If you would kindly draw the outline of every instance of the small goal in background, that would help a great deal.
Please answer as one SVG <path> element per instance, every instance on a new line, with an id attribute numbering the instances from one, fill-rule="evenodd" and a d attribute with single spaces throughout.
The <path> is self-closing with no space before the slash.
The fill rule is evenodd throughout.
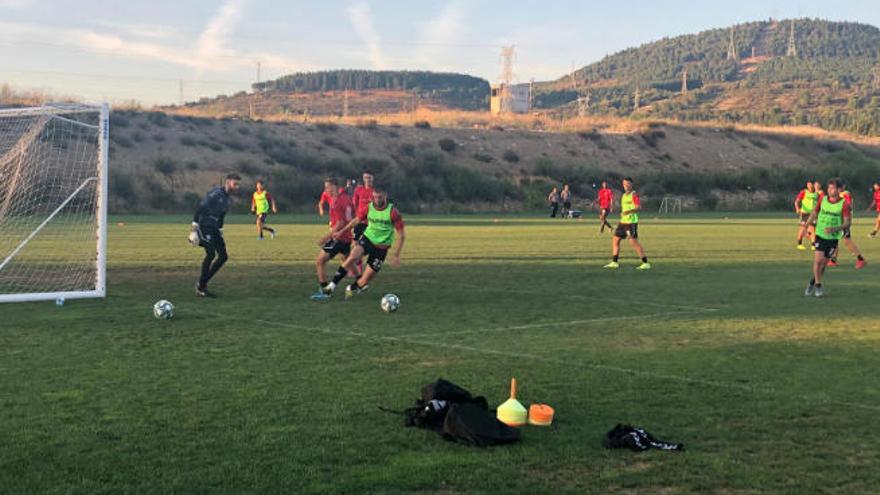
<path id="1" fill-rule="evenodd" d="M 682 199 L 678 197 L 664 197 L 660 203 L 659 214 L 673 214 L 673 215 L 682 213 Z"/>

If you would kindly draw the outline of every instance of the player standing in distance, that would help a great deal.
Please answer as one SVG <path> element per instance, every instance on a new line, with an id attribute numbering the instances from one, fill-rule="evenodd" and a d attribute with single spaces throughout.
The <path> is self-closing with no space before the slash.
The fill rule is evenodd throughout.
<path id="1" fill-rule="evenodd" d="M 805 235 L 809 235 L 812 240 L 812 226 L 808 222 L 810 216 L 814 209 L 819 196 L 819 191 L 815 190 L 814 181 L 811 180 L 806 182 L 806 187 L 799 193 L 794 203 L 795 212 L 799 217 L 799 228 L 797 236 L 797 250 L 806 250 L 803 241 Z"/>
<path id="2" fill-rule="evenodd" d="M 200 203 L 193 217 L 192 230 L 195 236 L 191 234 L 190 239 L 196 241 L 198 245 L 204 248 L 206 253 L 201 266 L 201 274 L 195 289 L 196 295 L 200 297 L 215 297 L 208 289 L 208 283 L 228 259 L 226 247 L 222 232 L 225 216 L 231 204 L 231 196 L 238 192 L 241 179 L 239 175 L 232 173 L 226 176 L 224 186 L 211 189 Z"/>
<path id="3" fill-rule="evenodd" d="M 572 194 L 570 188 L 568 184 L 564 184 L 563 189 L 560 194 L 560 198 L 562 202 L 562 218 L 569 218 L 572 204 Z"/>
<path id="4" fill-rule="evenodd" d="M 330 231 L 319 239 L 318 245 L 322 247 L 316 261 L 317 275 L 319 286 L 318 292 L 312 296 L 312 300 L 326 300 L 331 296 L 339 282 L 347 276 L 348 272 L 341 264 L 334 276 L 329 282 L 325 270 L 326 264 L 337 255 L 341 253 L 344 262 L 351 252 L 352 234 L 350 224 L 354 216 L 353 205 L 344 188 L 340 187 L 336 179 L 328 178 L 325 182 L 325 191 L 332 197 L 332 206 L 329 211 L 330 221 Z"/>
<path id="5" fill-rule="evenodd" d="M 548 201 L 551 207 L 551 212 L 550 217 L 555 218 L 559 210 L 559 193 L 557 187 L 553 187 L 551 191 L 548 196 Z"/>
<path id="6" fill-rule="evenodd" d="M 252 194 L 251 213 L 256 215 L 256 226 L 259 240 L 264 240 L 263 231 L 269 231 L 272 240 L 276 235 L 276 230 L 266 225 L 266 219 L 271 207 L 272 214 L 277 214 L 277 207 L 274 199 L 270 193 L 265 189 L 263 180 L 256 180 L 256 191 Z"/>
<path id="7" fill-rule="evenodd" d="M 877 213 L 877 217 L 872 231 L 869 235 L 870 238 L 875 238 L 877 234 L 880 229 L 880 181 L 873 183 L 873 200 L 866 211 L 870 212 L 872 208 L 875 208 Z"/>
<path id="8" fill-rule="evenodd" d="M 823 297 L 824 293 L 822 285 L 822 278 L 829 260 L 834 257 L 838 248 L 838 244 L 845 231 L 850 228 L 852 217 L 849 203 L 840 196 L 840 180 L 836 178 L 829 180 L 827 187 L 827 195 L 819 198 L 816 207 L 810 217 L 810 221 L 816 221 L 816 238 L 815 245 L 816 249 L 810 282 L 805 291 L 805 296 Z"/>
<path id="9" fill-rule="evenodd" d="M 396 230 L 397 243 L 391 258 L 391 264 L 397 268 L 400 264 L 400 256 L 405 240 L 405 231 L 403 219 L 393 204 L 388 202 L 386 191 L 380 187 L 375 187 L 373 193 L 373 199 L 366 208 L 362 208 L 357 217 L 350 222 L 347 228 L 352 228 L 359 223 L 366 223 L 366 228 L 344 264 L 344 268 L 349 271 L 354 271 L 358 262 L 363 256 L 367 256 L 367 262 L 362 274 L 358 280 L 346 287 L 346 300 L 368 288 L 370 282 L 381 269 L 388 252 L 394 243 Z"/>
<path id="10" fill-rule="evenodd" d="M 597 199 L 600 209 L 600 233 L 603 233 L 606 226 L 610 229 L 613 229 L 612 225 L 607 221 L 608 214 L 612 213 L 613 203 L 613 192 L 607 185 L 607 181 L 603 180 L 601 183 L 601 187 L 598 192 Z"/>
<path id="11" fill-rule="evenodd" d="M 633 189 L 633 181 L 630 177 L 623 178 L 623 185 L 624 193 L 621 197 L 621 214 L 620 221 L 614 233 L 612 244 L 612 261 L 603 267 L 609 269 L 615 269 L 619 268 L 619 261 L 620 242 L 622 239 L 627 238 L 640 257 L 642 262 L 637 268 L 639 270 L 650 270 L 651 266 L 646 256 L 643 248 L 638 240 L 638 228 L 640 205 L 640 200 L 638 195 Z"/>
<path id="12" fill-rule="evenodd" d="M 860 269 L 865 267 L 867 263 L 860 251 L 852 239 L 851 232 L 851 228 L 848 228 L 843 231 L 843 242 L 851 253 L 856 256 L 856 261 L 855 268 Z M 841 184 L 840 196 L 848 203 L 850 212 L 854 211 L 853 206 L 853 201 L 852 196 L 847 189 L 846 184 Z M 837 260 L 837 252 L 835 255 L 827 264 L 828 267 L 834 267 L 838 265 Z"/>

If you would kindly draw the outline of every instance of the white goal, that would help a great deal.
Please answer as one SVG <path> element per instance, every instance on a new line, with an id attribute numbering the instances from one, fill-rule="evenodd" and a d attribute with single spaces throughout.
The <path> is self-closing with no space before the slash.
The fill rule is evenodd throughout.
<path id="1" fill-rule="evenodd" d="M 101 106 L 71 105 L 49 105 L 41 107 L 0 110 L 0 302 L 13 302 L 100 297 L 106 296 L 106 262 L 109 108 L 105 103 Z"/>

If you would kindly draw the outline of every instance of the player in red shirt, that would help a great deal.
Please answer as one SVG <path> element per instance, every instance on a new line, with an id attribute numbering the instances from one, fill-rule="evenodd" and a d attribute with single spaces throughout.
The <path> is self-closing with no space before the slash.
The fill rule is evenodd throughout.
<path id="1" fill-rule="evenodd" d="M 612 213 L 614 192 L 607 186 L 607 181 L 601 181 L 601 187 L 597 194 L 597 199 L 600 209 L 600 220 L 601 224 L 600 229 L 600 233 L 604 232 L 606 226 L 610 229 L 614 228 L 607 220 L 607 216 Z"/>
<path id="2" fill-rule="evenodd" d="M 349 223 L 348 227 L 353 228 L 358 224 L 366 224 L 367 226 L 360 238 L 355 244 L 350 255 L 343 265 L 347 270 L 354 270 L 358 262 L 366 255 L 367 261 L 360 278 L 346 288 L 346 299 L 367 289 L 370 282 L 381 269 L 388 252 L 392 248 L 392 244 L 396 244 L 391 257 L 391 265 L 397 268 L 400 264 L 400 256 L 405 240 L 405 227 L 402 216 L 393 204 L 388 202 L 386 191 L 380 187 L 374 187 L 372 202 L 360 208 L 358 216 Z"/>
<path id="3" fill-rule="evenodd" d="M 332 208 L 332 204 L 333 200 L 332 196 L 328 194 L 326 190 L 323 190 L 319 200 L 317 204 L 317 208 L 319 215 L 323 217 L 325 213 L 324 205 L 327 204 L 328 209 Z"/>
<path id="4" fill-rule="evenodd" d="M 843 241 L 849 250 L 856 258 L 855 269 L 861 269 L 865 267 L 867 263 L 859 249 L 852 238 L 850 226 L 843 231 Z M 851 213 L 853 210 L 853 199 L 845 184 L 841 184 L 841 186 L 839 194 L 846 202 Z M 837 252 L 828 263 L 827 266 L 832 267 L 838 266 L 837 259 Z"/>
<path id="5" fill-rule="evenodd" d="M 324 182 L 325 192 L 331 200 L 329 213 L 330 219 L 330 231 L 318 240 L 318 244 L 321 248 L 316 260 L 317 277 L 320 285 L 318 292 L 312 295 L 312 300 L 324 300 L 329 299 L 338 283 L 349 273 L 343 266 L 339 267 L 332 280 L 328 282 L 325 267 L 328 262 L 338 254 L 342 254 L 344 261 L 351 253 L 352 233 L 349 225 L 354 215 L 353 206 L 349 197 L 336 179 L 329 178 Z"/>
<path id="6" fill-rule="evenodd" d="M 355 214 L 360 215 L 361 211 L 366 208 L 373 199 L 374 175 L 368 170 L 363 173 L 362 177 L 363 183 L 355 188 L 352 198 Z M 366 228 L 366 224 L 359 224 L 354 227 L 354 240 L 359 240 Z"/>
<path id="7" fill-rule="evenodd" d="M 875 238 L 877 234 L 880 229 L 880 181 L 873 183 L 873 200 L 871 204 L 868 208 L 869 212 L 872 208 L 876 208 L 877 216 L 872 232 L 869 235 L 870 238 Z"/>

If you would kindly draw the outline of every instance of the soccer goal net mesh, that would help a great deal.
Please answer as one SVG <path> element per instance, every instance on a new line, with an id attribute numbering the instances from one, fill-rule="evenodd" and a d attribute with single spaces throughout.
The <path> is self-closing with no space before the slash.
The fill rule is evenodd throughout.
<path id="1" fill-rule="evenodd" d="M 106 236 L 106 168 L 107 108 L 75 105 L 0 110 L 0 302 L 54 299 L 58 297 L 103 297 Z"/>

